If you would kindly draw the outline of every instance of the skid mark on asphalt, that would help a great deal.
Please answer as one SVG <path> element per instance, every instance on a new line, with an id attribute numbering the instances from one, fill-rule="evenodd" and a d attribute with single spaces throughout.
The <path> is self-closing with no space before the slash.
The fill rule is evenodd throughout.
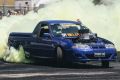
<path id="1" fill-rule="evenodd" d="M 97 75 L 103 75 L 107 74 L 105 75 L 110 74 L 118 74 L 115 72 L 109 72 L 102 71 L 98 72 L 63 72 L 49 73 L 39 73 L 41 72 L 35 73 L 26 73 L 12 74 L 8 73 L 10 74 L 6 73 L 8 74 L 0 74 L 0 78 L 19 78 L 32 77 L 39 76 L 43 77 L 52 76 L 72 76 L 70 75 L 79 76 L 83 76 L 87 75 L 85 76 L 90 75 L 88 76 Z"/>

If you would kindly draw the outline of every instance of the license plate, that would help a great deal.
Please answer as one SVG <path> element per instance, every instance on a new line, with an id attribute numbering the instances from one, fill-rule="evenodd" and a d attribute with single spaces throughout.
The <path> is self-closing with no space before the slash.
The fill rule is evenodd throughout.
<path id="1" fill-rule="evenodd" d="M 105 53 L 94 53 L 94 57 L 105 57 Z"/>

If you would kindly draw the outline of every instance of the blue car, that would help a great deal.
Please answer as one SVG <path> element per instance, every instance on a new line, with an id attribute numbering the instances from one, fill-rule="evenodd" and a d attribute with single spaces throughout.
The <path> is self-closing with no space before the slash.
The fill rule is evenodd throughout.
<path id="1" fill-rule="evenodd" d="M 52 59 L 60 63 L 68 61 L 66 62 L 72 62 L 72 63 L 76 62 L 80 62 L 97 61 L 101 61 L 103 67 L 109 67 L 109 62 L 111 61 L 115 61 L 116 59 L 117 54 L 116 49 L 113 43 L 107 40 L 100 37 L 98 37 L 96 33 L 92 33 L 90 29 L 89 29 L 85 26 L 79 21 L 58 20 L 57 20 L 45 20 L 47 21 L 42 21 L 38 23 L 36 27 L 32 33 L 16 33 L 14 32 L 10 33 L 8 41 L 8 45 L 17 49 L 21 46 L 24 48 L 25 54 L 28 59 L 29 56 L 29 58 L 31 57 L 43 59 Z"/>

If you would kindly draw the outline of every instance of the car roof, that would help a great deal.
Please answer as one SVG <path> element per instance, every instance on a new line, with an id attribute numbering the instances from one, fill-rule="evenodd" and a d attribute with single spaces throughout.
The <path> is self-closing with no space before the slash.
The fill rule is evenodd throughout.
<path id="1" fill-rule="evenodd" d="M 47 22 L 51 24 L 52 23 L 70 23 L 79 24 L 81 23 L 77 21 L 67 20 L 47 20 L 45 21 L 41 21 L 43 22 Z"/>

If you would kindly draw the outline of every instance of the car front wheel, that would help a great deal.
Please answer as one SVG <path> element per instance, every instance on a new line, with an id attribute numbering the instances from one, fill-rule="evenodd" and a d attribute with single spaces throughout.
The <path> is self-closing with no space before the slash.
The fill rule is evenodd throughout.
<path id="1" fill-rule="evenodd" d="M 57 47 L 56 49 L 57 57 L 57 63 L 60 64 L 63 62 L 63 51 L 61 47 Z"/>

